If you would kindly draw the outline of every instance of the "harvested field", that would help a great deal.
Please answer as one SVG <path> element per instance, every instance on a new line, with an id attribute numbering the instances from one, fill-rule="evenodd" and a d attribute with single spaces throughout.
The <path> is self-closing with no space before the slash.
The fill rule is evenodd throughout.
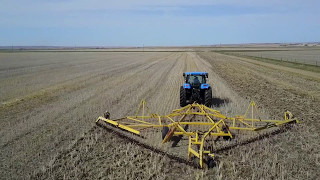
<path id="1" fill-rule="evenodd" d="M 1 136 L 0 175 L 9 179 L 23 178 L 56 179 L 130 179 L 134 178 L 163 179 L 204 179 L 257 178 L 313 179 L 319 176 L 319 134 L 318 127 L 320 96 L 320 76 L 310 76 L 306 73 L 301 74 L 287 70 L 281 71 L 281 67 L 270 67 L 250 60 L 208 52 L 36 52 L 27 52 L 23 53 L 0 53 L 0 105 L 0 132 Z M 264 117 L 280 119 L 286 109 L 291 110 L 303 122 L 289 130 L 262 140 L 249 143 L 245 146 L 228 146 L 224 149 L 215 149 L 219 162 L 217 168 L 200 170 L 179 156 L 172 155 L 169 145 L 160 145 L 160 141 L 156 140 L 150 142 L 157 150 L 140 145 L 132 139 L 122 138 L 119 134 L 95 126 L 94 120 L 106 110 L 110 111 L 112 118 L 133 114 L 142 99 L 146 100 L 151 110 L 161 114 L 168 113 L 179 107 L 179 88 L 183 81 L 182 73 L 186 71 L 207 71 L 213 88 L 213 94 L 215 99 L 214 108 L 231 116 L 243 113 L 250 100 L 256 100 Z"/>
<path id="2" fill-rule="evenodd" d="M 258 50 L 254 51 L 250 51 L 234 52 L 234 54 L 249 56 L 261 58 L 265 58 L 277 60 L 281 61 L 285 61 L 298 63 L 311 65 L 320 66 L 320 49 L 314 49 L 310 50 L 300 48 L 302 49 L 292 50 L 288 50 L 274 51 L 270 50 L 266 51 L 260 51 Z"/>

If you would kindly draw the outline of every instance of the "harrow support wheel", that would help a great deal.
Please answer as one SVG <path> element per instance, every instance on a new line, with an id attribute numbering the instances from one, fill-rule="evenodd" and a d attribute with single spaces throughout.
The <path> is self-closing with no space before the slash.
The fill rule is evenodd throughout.
<path id="1" fill-rule="evenodd" d="M 208 169 L 212 168 L 216 166 L 216 163 L 212 157 L 208 157 L 207 161 L 207 165 Z"/>
<path id="2" fill-rule="evenodd" d="M 162 140 L 164 140 L 169 131 L 169 128 L 165 126 L 164 128 L 163 126 L 162 133 Z"/>

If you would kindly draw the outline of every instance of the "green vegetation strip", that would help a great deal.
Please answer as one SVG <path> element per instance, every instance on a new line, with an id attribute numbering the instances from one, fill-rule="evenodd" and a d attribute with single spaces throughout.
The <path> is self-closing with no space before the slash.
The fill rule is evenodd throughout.
<path id="1" fill-rule="evenodd" d="M 276 59 L 267 58 L 252 56 L 237 54 L 229 52 L 216 52 L 222 54 L 235 56 L 238 57 L 246 58 L 259 61 L 268 63 L 272 64 L 279 65 L 292 68 L 300 69 L 309 71 L 314 72 L 320 73 L 320 66 L 313 65 L 300 63 L 298 62 L 292 62 L 284 61 Z"/>

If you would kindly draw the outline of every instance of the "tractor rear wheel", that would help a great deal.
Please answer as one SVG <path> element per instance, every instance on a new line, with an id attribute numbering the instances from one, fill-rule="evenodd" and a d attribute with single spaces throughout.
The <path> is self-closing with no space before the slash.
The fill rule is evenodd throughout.
<path id="1" fill-rule="evenodd" d="M 205 92 L 205 97 L 204 99 L 205 103 L 204 101 L 205 106 L 210 107 L 212 103 L 212 89 L 210 88 L 211 89 L 207 89 Z"/>
<path id="2" fill-rule="evenodd" d="M 180 88 L 180 106 L 182 107 L 186 106 L 186 91 L 183 87 L 182 85 Z"/>

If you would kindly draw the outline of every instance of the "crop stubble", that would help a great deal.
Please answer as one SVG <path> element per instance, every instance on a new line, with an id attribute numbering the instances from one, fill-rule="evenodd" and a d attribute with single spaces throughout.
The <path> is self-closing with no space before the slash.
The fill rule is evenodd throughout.
<path id="1" fill-rule="evenodd" d="M 182 82 L 182 73 L 186 71 L 208 71 L 210 76 L 210 82 L 213 86 L 213 93 L 216 99 L 216 108 L 230 115 L 241 114 L 249 101 L 241 97 L 257 100 L 263 104 L 271 115 L 282 113 L 282 109 L 277 109 L 284 101 L 276 102 L 278 96 L 271 97 L 270 101 L 275 99 L 277 107 L 266 103 L 263 98 L 271 92 L 282 95 L 287 91 L 291 93 L 299 90 L 284 89 L 278 82 L 287 75 L 279 76 L 277 71 L 267 68 L 253 68 L 254 65 L 211 53 L 198 54 L 185 52 L 157 53 L 80 53 L 41 53 L 29 55 L 28 63 L 21 63 L 16 62 L 0 69 L 1 82 L 7 83 L 5 87 L 1 85 L 1 92 L 5 92 L 1 98 L 4 103 L 1 107 L 1 137 L 1 174 L 6 177 L 61 178 L 130 178 L 134 177 L 165 178 L 194 178 L 249 177 L 261 177 L 258 167 L 264 167 L 264 174 L 271 168 L 260 163 L 261 157 L 256 152 L 265 155 L 276 147 L 287 146 L 279 142 L 274 145 L 268 140 L 262 142 L 269 143 L 265 148 L 261 148 L 261 141 L 247 147 L 238 147 L 221 155 L 223 159 L 217 168 L 210 170 L 199 170 L 139 146 L 128 140 L 120 138 L 114 133 L 105 131 L 94 126 L 93 121 L 106 110 L 110 111 L 112 118 L 121 117 L 133 113 L 141 99 L 146 99 L 151 110 L 161 114 L 168 113 L 179 106 L 179 89 Z M 160 146 L 160 135 L 151 143 L 164 151 L 169 151 L 169 146 Z M 272 141 L 288 140 L 287 144 L 298 140 L 284 134 Z M 285 82 L 293 87 L 297 87 L 296 83 L 287 78 Z M 259 89 L 274 86 L 279 89 L 272 89 L 268 91 L 259 91 Z M 294 166 L 287 170 L 275 171 L 272 176 L 279 172 L 294 171 Z M 2 56 L 1 61 L 7 58 L 18 59 L 22 56 L 6 57 Z M 263 75 L 263 81 L 257 78 L 257 71 Z M 272 165 L 275 157 L 271 156 L 267 161 Z M 268 113 L 261 107 L 264 117 L 268 117 Z M 251 162 L 253 154 L 257 156 L 257 160 Z M 238 157 L 231 160 L 230 153 Z M 238 153 L 243 149 L 250 153 Z M 317 81 L 314 91 L 318 91 Z M 283 159 L 282 154 L 275 158 Z M 313 136 L 318 138 L 318 133 Z M 29 59 L 36 59 L 36 62 Z M 307 97 L 297 97 L 303 99 Z"/>

